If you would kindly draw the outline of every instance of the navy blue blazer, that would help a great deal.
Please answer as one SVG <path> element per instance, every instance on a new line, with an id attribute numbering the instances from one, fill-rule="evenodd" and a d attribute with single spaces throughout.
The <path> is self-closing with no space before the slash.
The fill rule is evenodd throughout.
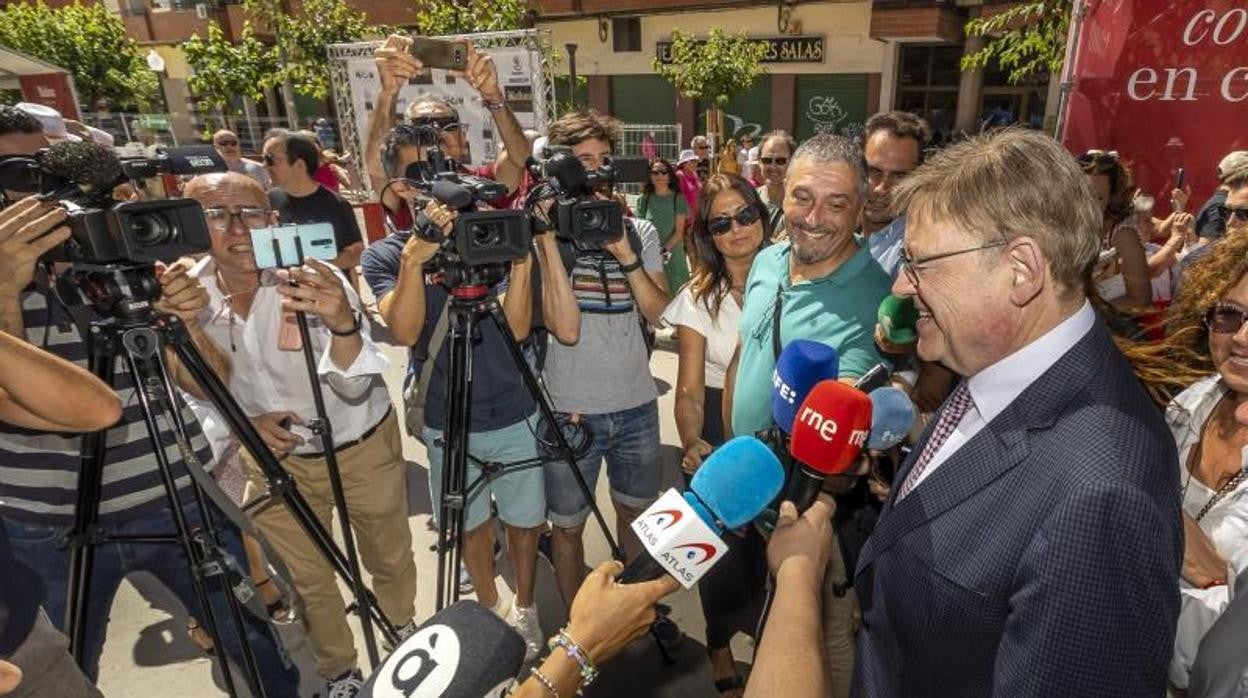
<path id="1" fill-rule="evenodd" d="M 1025 697 L 1118 696 L 1137 698 L 1163 695 L 1179 610 L 1178 584 L 1183 552 L 1177 450 L 1160 412 L 1151 402 L 1099 321 L 1072 349 L 899 503 L 887 501 L 876 529 L 861 554 L 854 583 L 863 609 L 853 695 L 890 698 L 973 696 Z M 894 483 L 903 482 L 920 448 L 900 468 Z"/>

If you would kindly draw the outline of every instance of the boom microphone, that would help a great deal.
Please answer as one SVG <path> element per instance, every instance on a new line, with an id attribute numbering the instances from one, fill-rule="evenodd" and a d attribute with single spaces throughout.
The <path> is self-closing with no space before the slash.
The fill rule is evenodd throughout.
<path id="1" fill-rule="evenodd" d="M 790 341 L 778 358 L 773 372 L 772 413 L 776 425 L 785 433 L 791 433 L 798 408 L 813 386 L 822 380 L 838 378 L 839 372 L 839 357 L 836 349 L 824 343 L 802 339 Z"/>
<path id="2" fill-rule="evenodd" d="M 61 141 L 36 154 L 36 159 L 48 175 L 63 182 L 76 185 L 82 192 L 106 194 L 124 178 L 120 160 L 111 149 L 89 141 Z"/>
<path id="3" fill-rule="evenodd" d="M 358 695 L 362 698 L 477 698 L 501 696 L 510 686 L 519 672 L 525 655 L 525 643 L 520 634 L 490 611 L 474 601 L 463 600 L 449 606 L 426 620 L 411 637 L 403 641 L 369 678 Z"/>
<path id="4" fill-rule="evenodd" d="M 794 503 L 800 513 L 816 500 L 826 475 L 842 474 L 850 468 L 868 439 L 872 416 L 872 403 L 869 397 L 860 391 L 833 380 L 825 380 L 815 386 L 799 408 L 790 443 L 790 452 L 800 465 L 792 470 L 783 498 Z"/>
<path id="5" fill-rule="evenodd" d="M 634 560 L 619 577 L 620 583 L 633 583 L 655 579 L 668 572 L 688 589 L 723 556 L 728 548 L 718 536 L 726 529 L 734 529 L 753 521 L 778 494 L 784 479 L 783 469 L 775 455 L 765 444 L 752 436 L 739 436 L 722 445 L 707 458 L 693 476 L 688 491 L 682 495 L 671 488 L 635 520 L 632 527 L 649 553 Z"/>

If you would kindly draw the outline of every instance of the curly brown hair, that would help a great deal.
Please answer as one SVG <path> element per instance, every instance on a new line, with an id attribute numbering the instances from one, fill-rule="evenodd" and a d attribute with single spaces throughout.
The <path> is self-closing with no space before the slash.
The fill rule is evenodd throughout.
<path id="1" fill-rule="evenodd" d="M 1205 320 L 1208 311 L 1248 273 L 1248 231 L 1228 234 L 1185 271 L 1179 292 L 1167 311 L 1165 322 L 1166 336 L 1164 340 L 1149 343 L 1119 342 L 1120 349 L 1132 364 L 1136 374 L 1157 402 L 1163 404 L 1198 380 L 1216 372 L 1209 353 L 1209 335 Z"/>
<path id="2" fill-rule="evenodd" d="M 1093 150 L 1085 153 L 1078 158 L 1079 164 L 1086 175 L 1104 175 L 1108 177 L 1110 185 L 1110 196 L 1102 215 L 1116 227 L 1126 220 L 1134 211 L 1133 198 L 1135 189 L 1130 168 L 1115 153 Z"/>

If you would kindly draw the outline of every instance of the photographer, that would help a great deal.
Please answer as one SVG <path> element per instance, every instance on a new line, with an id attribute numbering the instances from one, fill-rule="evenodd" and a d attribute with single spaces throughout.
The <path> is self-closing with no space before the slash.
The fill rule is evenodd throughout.
<path id="1" fill-rule="evenodd" d="M 75 520 L 81 439 L 66 434 L 38 434 L 16 427 L 1 427 L 0 442 L 0 519 L 16 557 L 40 576 L 45 584 L 43 603 L 53 621 L 62 625 L 66 619 L 70 550 L 66 535 Z M 81 322 L 92 312 L 85 307 L 69 310 L 54 291 L 54 280 L 47 274 L 36 275 L 36 261 L 60 233 L 39 237 L 65 219 L 63 210 L 31 200 L 11 205 L 11 218 L 0 229 L 0 329 L 69 361 L 85 366 L 90 350 Z M 138 536 L 175 530 L 161 472 L 125 361 L 115 361 L 112 381 L 125 409 L 120 422 L 109 431 L 102 478 L 105 484 L 99 504 L 99 531 L 106 536 Z M 181 547 L 115 540 L 95 550 L 84 646 L 83 672 L 95 680 L 108 622 L 108 609 L 123 578 L 133 571 L 148 571 L 164 584 L 196 618 L 204 618 L 188 573 L 188 562 Z M 211 348 L 195 319 L 207 299 L 202 287 L 187 275 L 185 266 L 175 264 L 158 273 L 162 297 L 154 304 L 156 311 L 179 316 L 214 371 L 228 376 L 229 364 Z M 191 478 L 182 471 L 211 461 L 210 451 L 192 411 L 179 401 L 177 405 L 195 456 L 187 462 L 171 428 L 162 428 L 158 436 L 166 451 L 189 527 L 202 527 L 197 508 L 191 507 Z M 268 696 L 296 696 L 299 672 L 282 657 L 270 628 L 261 620 L 244 613 L 247 640 L 255 654 Z M 0 153 L 29 155 L 48 142 L 40 135 L 0 106 Z M 222 517 L 216 518 L 220 548 L 237 559 L 244 558 L 238 530 Z M 186 390 L 198 394 L 198 388 L 167 349 L 166 358 L 172 377 Z M 230 618 L 226 594 L 210 584 L 211 608 L 216 619 Z M 223 633 L 226 653 L 238 666 L 242 666 L 240 640 L 229 630 Z"/>
<path id="2" fill-rule="evenodd" d="M 564 270 L 569 274 L 582 315 L 577 341 L 570 343 L 556 335 L 549 345 L 544 374 L 554 407 L 569 423 L 582 423 L 594 439 L 588 452 L 577 463 L 591 490 L 596 486 L 601 462 L 605 458 L 617 520 L 617 533 L 629 561 L 642 551 L 629 525 L 659 492 L 661 469 L 657 391 L 651 373 L 641 320 L 657 325 L 668 298 L 658 235 L 649 221 L 624 218 L 625 233 L 599 249 L 578 244 L 570 231 L 558 231 L 562 257 L 571 263 Z M 558 585 L 565 600 L 571 601 L 583 578 L 584 556 L 582 533 L 590 507 L 565 463 L 553 462 L 546 465 L 546 494 L 553 528 L 553 553 Z M 568 146 L 587 171 L 598 170 L 608 163 L 620 138 L 617 121 L 593 111 L 580 111 L 565 115 L 551 126 L 548 136 L 550 146 Z M 598 191 L 599 198 L 609 198 L 610 192 Z"/>
<path id="3" fill-rule="evenodd" d="M 449 291 L 444 276 L 426 267 L 442 245 L 427 239 L 450 234 L 458 213 L 433 200 L 423 210 L 437 232 L 402 230 L 368 247 L 362 261 L 363 274 L 378 301 L 378 307 L 396 343 L 415 347 L 409 372 L 420 376 L 423 361 L 434 360 L 433 369 L 411 415 L 423 408 L 424 425 L 409 423 L 428 448 L 431 496 L 436 513 L 441 494 L 449 343 L 431 347 L 432 336 L 445 313 Z M 530 468 L 495 476 L 466 503 L 462 555 L 479 602 L 503 617 L 505 608 L 496 588 L 490 503 L 493 498 L 508 535 L 508 549 L 516 575 L 516 594 L 508 619 L 524 636 L 530 657 L 540 649 L 543 638 L 533 599 L 538 535 L 546 520 L 546 505 L 542 469 Z M 510 463 L 536 458 L 535 405 L 510 354 L 505 334 L 492 322 L 485 319 L 473 344 L 471 414 L 467 446 L 470 456 L 465 483 L 472 483 L 481 476 L 481 462 Z M 542 235 L 536 240 L 542 284 L 542 310 L 551 332 L 565 341 L 575 341 L 580 318 L 551 235 Z M 532 254 L 511 264 L 508 279 L 496 286 L 506 320 L 517 342 L 529 336 L 532 322 Z M 407 140 L 408 131 L 396 128 L 385 141 L 386 169 L 394 184 L 387 187 L 414 201 L 418 191 L 402 177 L 408 166 L 425 159 L 427 149 Z"/>
<path id="4" fill-rule="evenodd" d="M 317 378 L 322 386 L 347 505 L 364 567 L 372 574 L 380 610 L 405 633 L 412 631 L 417 578 L 407 517 L 405 470 L 398 421 L 381 374 L 389 364 L 371 338 L 358 298 L 331 265 L 309 259 L 304 267 L 287 271 L 257 269 L 250 230 L 275 225 L 277 216 L 266 205 L 265 193 L 254 181 L 236 172 L 197 176 L 185 187 L 186 197 L 199 201 L 214 239 L 211 253 L 191 270 L 191 276 L 204 284 L 210 298 L 199 319 L 218 346 L 229 351 L 235 367 L 229 382 L 230 390 L 328 531 L 333 501 L 322 442 L 303 426 L 317 415 L 301 343 L 287 343 L 297 310 L 307 313 L 313 352 L 319 359 Z M 249 454 L 243 456 L 251 474 L 247 494 L 255 522 L 291 571 L 293 584 L 305 602 L 309 644 L 321 675 L 329 681 L 332 696 L 362 685 L 354 641 L 334 571 L 280 499 L 258 503 L 268 484 Z"/>
<path id="5" fill-rule="evenodd" d="M 459 164 L 463 172 L 492 179 L 506 186 L 509 192 L 514 192 L 525 177 L 525 165 L 531 153 L 531 146 L 514 114 L 506 102 L 492 57 L 476 50 L 469 42 L 466 71 L 450 71 L 451 75 L 464 80 L 475 89 L 491 115 L 504 148 L 495 163 L 474 170 L 462 167 L 469 161 L 468 135 L 456 109 L 444 99 L 430 95 L 422 95 L 406 107 L 407 126 L 436 128 L 441 137 L 441 147 L 448 158 Z M 373 189 L 400 228 L 410 227 L 411 220 L 404 217 L 406 210 L 399 195 L 385 190 L 385 184 L 392 180 L 382 161 L 383 143 L 395 127 L 397 101 L 402 87 L 425 70 L 421 61 L 410 53 L 411 38 L 392 34 L 375 53 L 375 61 L 381 85 L 369 123 L 365 148 L 365 167 Z M 509 207 L 509 201 L 491 201 L 497 207 Z"/>

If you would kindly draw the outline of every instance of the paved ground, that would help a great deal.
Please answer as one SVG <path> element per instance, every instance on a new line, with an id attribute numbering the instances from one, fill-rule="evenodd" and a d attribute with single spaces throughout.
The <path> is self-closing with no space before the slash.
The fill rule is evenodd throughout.
<path id="1" fill-rule="evenodd" d="M 108 696 L 177 696 L 183 698 L 218 696 L 224 693 L 209 661 L 186 636 L 186 612 L 150 577 L 135 575 L 123 585 L 112 608 L 109 634 L 101 664 L 100 689 Z M 715 696 L 703 643 L 703 623 L 695 589 L 669 597 L 673 618 L 688 636 L 677 651 L 675 665 L 665 666 L 653 642 L 645 637 L 612 662 L 587 694 L 591 696 L 643 696 L 684 697 Z M 418 619 L 433 613 L 436 557 L 430 550 L 434 538 L 426 525 L 431 512 L 425 451 L 417 441 L 406 437 L 403 450 L 410 467 L 408 480 L 410 519 L 421 582 L 417 600 Z M 660 391 L 661 434 L 665 453 L 665 480 L 670 486 L 678 483 L 679 442 L 673 416 L 673 387 L 676 375 L 676 355 L 670 342 L 661 342 L 650 363 Z M 566 611 L 557 594 L 550 568 L 539 562 L 538 604 L 543 626 L 551 633 L 566 621 Z M 321 687 L 300 633 L 289 630 L 283 634 L 302 671 L 304 696 L 314 696 Z M 406 351 L 386 346 L 393 365 L 386 377 L 397 405 Z M 587 528 L 587 560 L 593 564 L 608 558 L 607 547 L 601 535 L 592 525 Z M 739 663 L 751 661 L 752 646 L 748 639 L 738 636 L 732 645 Z M 597 495 L 604 514 L 615 523 L 602 477 Z M 504 563 L 500 568 L 501 592 L 508 595 L 510 574 Z M 357 625 L 356 632 L 361 657 L 366 657 Z M 376 327 L 375 336 L 385 336 L 384 328 Z"/>

